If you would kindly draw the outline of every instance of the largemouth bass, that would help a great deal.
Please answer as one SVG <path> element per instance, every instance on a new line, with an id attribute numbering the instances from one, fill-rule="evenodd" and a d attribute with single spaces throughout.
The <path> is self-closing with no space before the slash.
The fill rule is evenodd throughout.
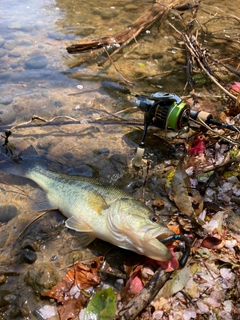
<path id="1" fill-rule="evenodd" d="M 30 179 L 37 183 L 41 189 L 45 192 L 47 199 L 52 207 L 57 208 L 63 215 L 67 217 L 66 226 L 79 232 L 83 246 L 89 245 L 96 237 L 119 247 L 130 250 L 158 261 L 170 261 L 172 256 L 168 248 L 158 240 L 174 235 L 147 206 L 122 190 L 101 182 L 93 178 L 81 176 L 73 176 L 56 172 L 48 169 L 45 162 L 42 158 L 38 156 L 34 148 L 30 146 L 21 154 L 15 158 L 4 157 L 0 162 L 0 171 Z"/>

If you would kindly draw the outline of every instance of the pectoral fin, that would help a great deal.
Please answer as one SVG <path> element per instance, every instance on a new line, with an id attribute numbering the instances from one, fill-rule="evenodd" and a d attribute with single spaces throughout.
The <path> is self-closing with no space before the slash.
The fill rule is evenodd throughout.
<path id="1" fill-rule="evenodd" d="M 67 227 L 76 231 L 79 232 L 78 237 L 80 240 L 82 246 L 84 247 L 91 243 L 96 238 L 91 227 L 82 220 L 80 219 L 78 219 L 72 216 L 73 217 L 68 218 L 65 223 L 66 227 Z"/>
<path id="2" fill-rule="evenodd" d="M 83 220 L 79 219 L 76 218 L 72 216 L 73 217 L 68 218 L 65 223 L 66 227 L 70 228 L 71 229 L 75 230 L 79 232 L 89 232 L 89 233 L 93 232 L 93 229 L 86 223 Z"/>
<path id="3" fill-rule="evenodd" d="M 93 192 L 89 192 L 87 196 L 86 195 L 85 200 L 88 206 L 98 214 L 100 215 L 103 209 L 107 208 L 108 206 L 104 198 L 96 191 L 91 191 Z"/>

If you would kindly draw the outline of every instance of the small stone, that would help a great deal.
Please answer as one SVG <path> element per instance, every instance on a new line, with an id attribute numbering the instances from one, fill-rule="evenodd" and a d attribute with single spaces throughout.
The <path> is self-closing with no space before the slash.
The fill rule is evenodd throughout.
<path id="1" fill-rule="evenodd" d="M 42 90 L 41 94 L 43 95 L 41 96 L 48 98 L 49 96 L 49 91 L 47 90 Z"/>
<path id="2" fill-rule="evenodd" d="M 15 69 L 19 67 L 19 64 L 17 63 L 14 63 L 10 64 L 10 67 L 13 69 Z"/>
<path id="3" fill-rule="evenodd" d="M 9 40 L 5 41 L 5 42 L 3 46 L 3 48 L 9 51 L 13 50 L 17 45 L 17 42 L 14 40 Z"/>
<path id="4" fill-rule="evenodd" d="M 62 105 L 61 101 L 55 101 L 54 104 L 54 106 L 59 108 L 63 106 Z"/>
<path id="5" fill-rule="evenodd" d="M 111 10 L 109 11 L 105 11 L 101 12 L 101 18 L 104 20 L 108 20 L 113 18 L 118 15 L 118 12 L 115 10 Z"/>
<path id="6" fill-rule="evenodd" d="M 152 58 L 155 59 L 162 59 L 163 58 L 163 54 L 160 52 L 155 52 L 152 54 Z"/>
<path id="7" fill-rule="evenodd" d="M 65 152 L 63 155 L 64 158 L 70 160 L 74 158 L 74 156 L 72 152 Z"/>
<path id="8" fill-rule="evenodd" d="M 26 276 L 25 280 L 33 289 L 37 294 L 41 294 L 45 291 L 49 290 L 50 289 L 57 284 L 60 280 L 60 279 L 59 275 L 57 271 L 51 264 L 52 263 L 40 263 L 36 265 L 31 267 L 30 267 Z"/>
<path id="9" fill-rule="evenodd" d="M 43 305 L 45 306 L 38 307 L 34 312 L 39 320 L 46 319 L 55 319 L 56 316 L 56 319 L 59 319 L 58 315 L 58 311 L 57 311 L 55 306 L 47 305 Z"/>
<path id="10" fill-rule="evenodd" d="M 26 62 L 25 60 L 25 68 L 28 69 L 44 69 L 48 64 L 48 62 L 45 56 L 41 55 L 37 56 L 36 56 L 27 60 Z"/>
<path id="11" fill-rule="evenodd" d="M 37 258 L 37 255 L 35 251 L 31 248 L 24 248 L 21 252 L 21 260 L 26 263 L 31 264 L 35 262 Z"/>
<path id="12" fill-rule="evenodd" d="M 30 41 L 26 41 L 24 40 L 20 42 L 19 45 L 22 46 L 29 46 L 34 45 L 34 44 L 33 40 L 32 42 Z"/>
<path id="13" fill-rule="evenodd" d="M 21 56 L 21 53 L 19 52 L 12 52 L 7 55 L 10 57 L 17 58 Z"/>
<path id="14" fill-rule="evenodd" d="M 0 97 L 0 104 L 7 105 L 11 104 L 13 100 L 12 97 L 8 96 L 2 96 L 4 97 Z"/>
<path id="15" fill-rule="evenodd" d="M 5 57 L 3 56 L 7 55 L 8 51 L 4 49 L 0 49 L 0 58 Z"/>

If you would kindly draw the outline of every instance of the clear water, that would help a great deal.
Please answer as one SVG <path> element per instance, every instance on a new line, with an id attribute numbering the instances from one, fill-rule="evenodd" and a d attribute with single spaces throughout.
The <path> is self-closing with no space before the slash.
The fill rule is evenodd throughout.
<path id="1" fill-rule="evenodd" d="M 81 40 L 113 34 L 123 29 L 152 7 L 152 1 L 104 0 L 0 0 L 0 132 L 30 120 L 34 114 L 47 120 L 63 115 L 71 118 L 54 121 L 48 126 L 39 126 L 42 122 L 27 123 L 22 127 L 13 127 L 10 142 L 13 147 L 24 140 L 28 144 L 33 144 L 37 150 L 60 162 L 73 168 L 71 173 L 83 173 L 123 187 L 140 198 L 145 175 L 143 171 L 135 172 L 131 167 L 131 161 L 142 135 L 142 126 L 100 123 L 99 119 L 115 121 L 143 121 L 143 114 L 135 109 L 134 97 L 102 85 L 103 80 L 112 81 L 125 86 L 122 76 L 133 83 L 130 91 L 142 94 L 159 91 L 164 91 L 182 94 L 186 82 L 185 57 L 184 47 L 171 27 L 164 23 L 158 31 L 158 24 L 143 33 L 120 53 L 113 57 L 114 65 L 108 61 L 102 66 L 98 65 L 102 52 L 97 55 L 91 52 L 74 56 L 67 53 L 66 47 Z M 201 2 L 201 9 L 198 15 L 198 23 L 209 32 L 202 43 L 219 59 L 223 59 L 236 68 L 239 64 L 239 24 L 240 10 L 236 2 L 215 0 Z M 35 215 L 28 208 L 26 194 L 32 187 L 21 181 L 8 181 L 1 179 L 0 200 L 2 206 L 15 206 L 18 211 L 18 219 L 12 221 L 9 226 L 2 227 L 0 239 L 2 250 L 0 258 L 1 264 L 5 265 L 12 253 L 12 246 L 17 242 L 20 247 L 19 236 Z M 59 269 L 68 264 L 69 244 L 78 240 L 65 231 L 53 234 L 54 226 L 63 220 L 58 216 L 41 222 L 45 231 L 47 221 L 52 221 L 53 227 L 49 233 L 49 242 L 42 244 L 38 254 L 39 261 L 51 261 L 54 252 L 58 257 L 57 262 L 52 263 Z M 148 199 L 152 199 L 167 196 L 163 193 L 166 175 L 157 175 L 153 169 L 150 173 L 150 181 L 145 190 Z M 21 271 L 20 278 L 10 278 L 5 286 L 18 293 L 17 304 L 21 305 L 24 301 L 20 289 L 24 281 L 25 266 L 19 263 L 6 266 L 12 270 Z M 150 153 L 161 163 L 168 151 L 162 141 L 150 134 L 147 141 Z M 219 95 L 218 87 L 208 83 L 196 86 L 196 93 L 205 93 L 215 106 L 222 106 L 222 100 L 214 97 Z M 29 304 L 30 314 L 38 305 L 42 305 L 25 286 L 27 300 Z M 183 24 L 179 15 L 171 13 L 168 20 L 182 31 Z M 32 228 L 27 236 L 33 243 L 36 229 Z M 226 75 L 226 81 L 237 81 L 236 77 Z M 223 17 L 226 13 L 234 15 L 230 20 Z M 205 23 L 217 13 L 216 19 L 209 23 Z M 89 256 L 89 250 L 83 254 L 84 259 Z M 185 13 L 183 17 L 191 18 L 190 13 Z M 225 39 L 234 40 L 226 45 Z M 33 66 L 31 60 L 38 57 Z M 31 315 L 25 319 L 37 319 Z M 41 243 L 42 232 L 39 237 Z"/>

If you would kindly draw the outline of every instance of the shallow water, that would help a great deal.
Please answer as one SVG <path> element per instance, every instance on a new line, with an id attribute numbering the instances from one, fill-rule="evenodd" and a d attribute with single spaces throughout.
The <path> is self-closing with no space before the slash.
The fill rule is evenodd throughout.
<path id="1" fill-rule="evenodd" d="M 163 24 L 158 32 L 158 24 L 143 33 L 120 53 L 113 57 L 115 67 L 108 60 L 103 66 L 99 65 L 104 51 L 98 54 L 88 53 L 74 56 L 67 53 L 66 47 L 83 39 L 109 35 L 123 29 L 151 8 L 151 2 L 143 1 L 114 0 L 110 1 L 81 0 L 36 1 L 0 0 L 0 129 L 1 133 L 15 125 L 29 121 L 34 114 L 49 121 L 54 117 L 63 116 L 72 117 L 67 119 L 62 118 L 46 126 L 38 126 L 41 122 L 37 122 L 13 129 L 10 143 L 14 147 L 23 140 L 32 145 L 40 152 L 72 168 L 70 172 L 93 176 L 120 186 L 140 198 L 146 172 L 134 170 L 130 165 L 137 146 L 141 139 L 142 126 L 125 125 L 116 121 L 137 121 L 141 124 L 143 120 L 143 114 L 135 108 L 135 97 L 103 85 L 103 79 L 123 85 L 132 92 L 143 94 L 159 91 L 173 92 L 182 95 L 186 81 L 185 62 L 185 50 L 180 40 L 167 24 Z M 25 280 L 26 264 L 19 264 L 19 255 L 11 251 L 13 245 L 16 251 L 26 247 L 26 241 L 37 247 L 38 259 L 42 261 L 54 261 L 54 254 L 58 260 L 52 263 L 59 269 L 70 263 L 68 242 L 72 244 L 71 250 L 78 248 L 78 238 L 62 228 L 63 217 L 56 213 L 48 220 L 53 226 L 46 231 L 46 221 L 39 219 L 39 229 L 24 229 L 33 217 L 28 208 L 25 193 L 32 190 L 32 186 L 18 180 L 9 181 L 5 178 L 0 190 L 1 210 L 5 216 L 9 212 L 17 217 L 1 232 L 0 242 L 3 256 L 1 263 L 6 267 L 6 256 L 14 259 L 13 270 L 21 272 L 21 277 L 17 280 L 10 278 L 5 286 L 13 290 L 17 286 L 15 306 L 25 303 L 18 286 Z M 215 0 L 210 3 L 202 1 L 198 20 L 209 32 L 203 43 L 211 49 L 218 58 L 235 57 L 228 62 L 236 67 L 239 62 L 239 37 L 240 32 L 239 25 L 234 19 L 216 19 L 213 23 L 205 24 L 216 12 L 215 5 L 224 11 L 217 10 L 217 17 L 228 13 L 240 17 L 240 9 L 235 2 Z M 168 148 L 157 137 L 150 134 L 147 140 L 149 154 L 161 175 L 156 178 L 155 172 L 150 171 L 146 195 L 147 201 L 165 197 L 164 186 L 166 175 L 162 174 L 162 163 L 168 156 Z M 223 105 L 222 99 L 213 97 L 219 95 L 219 89 L 212 84 L 196 84 L 196 91 L 204 94 L 221 109 Z M 32 312 L 37 308 L 37 299 L 32 297 L 32 291 L 24 287 L 29 304 L 26 319 L 43 319 Z M 181 16 L 173 11 L 168 20 L 181 30 L 182 24 Z M 98 246 L 84 252 L 82 258 L 87 259 L 100 250 Z M 22 315 L 12 312 L 11 319 L 24 317 L 22 310 Z M 134 84 L 130 87 L 123 81 L 122 76 Z M 226 47 L 225 38 L 235 40 Z M 104 254 L 109 248 L 102 245 L 101 249 Z M 35 243 L 35 231 L 37 235 L 39 248 Z M 236 81 L 236 77 L 230 76 L 231 81 Z M 188 12 L 182 17 L 191 17 Z M 113 113 L 124 110 L 116 116 Z M 216 39 L 211 38 L 214 33 Z M 104 123 L 99 122 L 102 117 Z M 110 123 L 105 122 L 110 119 Z"/>

